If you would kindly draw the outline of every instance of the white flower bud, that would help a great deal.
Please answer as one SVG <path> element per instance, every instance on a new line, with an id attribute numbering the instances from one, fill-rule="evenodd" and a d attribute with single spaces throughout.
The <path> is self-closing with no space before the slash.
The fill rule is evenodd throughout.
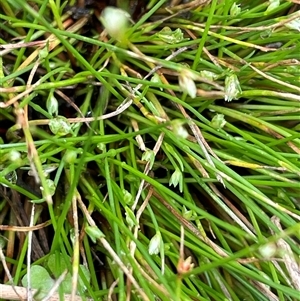
<path id="1" fill-rule="evenodd" d="M 267 243 L 269 244 L 262 245 L 259 249 L 259 251 L 263 258 L 270 258 L 274 257 L 275 253 L 276 255 L 277 249 L 277 248 L 275 244 L 273 243 Z"/>
<path id="2" fill-rule="evenodd" d="M 280 0 L 270 0 L 269 3 L 269 7 L 268 5 L 267 9 L 264 14 L 266 15 L 270 13 L 270 12 L 274 10 L 280 6 Z"/>
<path id="3" fill-rule="evenodd" d="M 125 206 L 125 218 L 128 225 L 130 229 L 133 228 L 133 227 L 138 225 L 138 223 L 134 214 L 132 210 L 127 206 Z"/>
<path id="4" fill-rule="evenodd" d="M 124 38 L 126 30 L 127 30 L 130 16 L 127 12 L 121 9 L 113 7 L 106 7 L 103 11 L 101 15 L 100 20 L 110 36 L 120 41 Z"/>
<path id="5" fill-rule="evenodd" d="M 189 257 L 184 260 L 180 258 L 177 266 L 177 270 L 178 274 L 184 275 L 185 274 L 189 272 L 193 269 L 194 265 L 194 263 L 192 263 L 192 259 L 190 255 Z"/>
<path id="6" fill-rule="evenodd" d="M 203 70 L 199 72 L 200 76 L 208 80 L 212 81 L 217 79 L 218 77 L 218 75 L 210 71 L 204 70 Z"/>
<path id="7" fill-rule="evenodd" d="M 56 116 L 57 116 L 58 112 L 58 103 L 57 99 L 52 95 L 54 94 L 50 95 L 49 96 L 46 102 L 46 106 L 49 114 Z"/>
<path id="8" fill-rule="evenodd" d="M 153 150 L 148 149 L 143 153 L 142 158 L 143 159 L 141 160 L 146 161 L 150 163 L 150 169 L 152 169 L 155 159 L 155 154 Z"/>
<path id="9" fill-rule="evenodd" d="M 193 75 L 192 73 L 187 71 L 188 70 L 182 70 L 182 71 L 179 76 L 179 85 L 182 91 L 188 94 L 191 98 L 195 98 L 197 94 L 197 88 L 193 79 Z"/>
<path id="10" fill-rule="evenodd" d="M 9 157 L 10 161 L 14 162 L 20 159 L 21 157 L 21 156 L 20 152 L 19 152 L 15 150 L 11 150 L 9 153 Z"/>
<path id="11" fill-rule="evenodd" d="M 150 255 L 156 254 L 155 255 L 159 253 L 161 244 L 162 242 L 161 233 L 158 231 L 151 239 L 149 245 L 148 251 Z"/>
<path id="12" fill-rule="evenodd" d="M 183 176 L 181 171 L 177 168 L 176 168 L 169 181 L 169 186 L 173 185 L 175 188 L 179 183 L 179 189 L 181 193 L 183 190 Z"/>
<path id="13" fill-rule="evenodd" d="M 225 78 L 225 101 L 226 101 L 230 102 L 231 100 L 236 99 L 238 95 L 241 91 L 240 85 L 238 79 L 236 75 L 232 73 L 233 74 L 231 74 Z"/>
<path id="14" fill-rule="evenodd" d="M 172 130 L 177 137 L 185 139 L 189 136 L 188 132 L 184 126 L 182 125 L 184 124 L 183 121 L 179 120 L 173 120 L 172 123 Z"/>

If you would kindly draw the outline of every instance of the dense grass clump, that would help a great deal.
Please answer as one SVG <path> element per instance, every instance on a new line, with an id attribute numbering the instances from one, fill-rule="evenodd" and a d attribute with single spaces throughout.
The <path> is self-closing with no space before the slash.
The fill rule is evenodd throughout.
<path id="1" fill-rule="evenodd" d="M 126 300 L 275 301 L 300 300 L 299 239 L 300 221 L 300 117 L 300 13 L 298 1 L 256 1 L 179 0 L 123 1 L 0 0 L 0 254 L 1 300 L 44 299 L 51 296 L 55 300 Z"/>

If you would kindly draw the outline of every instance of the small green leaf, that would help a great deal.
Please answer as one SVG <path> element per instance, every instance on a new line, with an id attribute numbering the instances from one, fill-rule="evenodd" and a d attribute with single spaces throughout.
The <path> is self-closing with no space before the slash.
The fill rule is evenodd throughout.
<path id="1" fill-rule="evenodd" d="M 89 282 L 90 282 L 91 277 L 90 272 L 86 266 L 82 265 L 80 265 L 80 268 L 88 283 Z M 83 280 L 80 278 L 79 277 L 79 282 L 81 286 L 85 291 L 87 288 L 84 284 Z"/>
<path id="2" fill-rule="evenodd" d="M 211 125 L 212 127 L 218 130 L 222 129 L 226 123 L 226 121 L 223 114 L 217 114 L 212 118 Z"/>
<path id="3" fill-rule="evenodd" d="M 142 158 L 143 159 L 141 160 L 146 161 L 150 163 L 150 169 L 152 169 L 155 159 L 155 154 L 153 150 L 148 149 L 143 153 Z"/>
<path id="4" fill-rule="evenodd" d="M 35 296 L 35 300 L 40 300 L 44 298 L 48 293 L 53 286 L 54 285 L 54 281 L 50 276 L 47 270 L 43 267 L 38 265 L 35 265 L 31 267 L 30 272 L 30 282 L 31 288 L 36 289 L 38 290 L 38 294 Z M 22 279 L 21 281 L 23 286 L 26 287 L 28 286 L 28 274 L 26 274 Z"/>
<path id="5" fill-rule="evenodd" d="M 135 183 L 139 183 L 140 179 L 136 176 L 130 174 L 126 174 L 124 178 L 126 181 L 132 184 Z"/>
<path id="6" fill-rule="evenodd" d="M 17 183 L 17 179 L 18 179 L 16 171 L 14 171 L 16 170 L 12 171 L 5 175 L 5 177 L 10 183 L 15 184 Z"/>
<path id="7" fill-rule="evenodd" d="M 210 71 L 204 70 L 203 70 L 199 72 L 200 76 L 211 81 L 216 80 L 218 77 L 218 75 Z"/>
<path id="8" fill-rule="evenodd" d="M 69 164 L 74 164 L 76 160 L 77 156 L 77 151 L 73 150 L 66 150 L 65 154 L 63 158 L 64 161 Z"/>
<path id="9" fill-rule="evenodd" d="M 131 193 L 125 189 L 122 189 L 123 196 L 124 198 L 125 204 L 130 206 L 131 205 L 135 202 L 134 201 L 133 197 Z"/>
<path id="10" fill-rule="evenodd" d="M 197 213 L 193 210 L 188 210 L 184 205 L 183 207 L 183 217 L 188 220 L 191 221 L 196 220 L 197 216 Z"/>
<path id="11" fill-rule="evenodd" d="M 65 262 L 64 257 L 58 255 L 59 261 L 56 265 L 56 256 L 55 254 L 51 254 L 48 258 L 47 264 L 51 272 L 55 278 L 57 278 L 67 269 L 67 265 Z M 71 260 L 70 261 L 71 263 Z"/>
<path id="12" fill-rule="evenodd" d="M 164 42 L 170 44 L 175 44 L 180 42 L 184 39 L 183 34 L 180 28 L 175 29 L 177 30 L 172 31 L 171 28 L 168 27 L 164 27 L 160 32 L 156 34 L 157 37 Z"/>
<path id="13" fill-rule="evenodd" d="M 126 220 L 130 228 L 134 227 L 132 226 L 137 226 L 138 224 L 135 216 L 132 210 L 127 206 L 125 206 L 125 209 L 126 213 L 125 211 Z"/>
<path id="14" fill-rule="evenodd" d="M 231 17 L 232 16 L 235 16 L 239 14 L 240 14 L 241 11 L 240 4 L 236 4 L 236 3 L 235 1 L 231 7 L 230 12 Z"/>
<path id="15" fill-rule="evenodd" d="M 57 117 L 50 120 L 49 123 L 49 127 L 52 133 L 59 136 L 64 136 L 69 134 L 72 133 L 72 128 L 66 117 L 61 116 L 57 116 Z"/>
<path id="16" fill-rule="evenodd" d="M 58 164 L 54 163 L 50 164 L 44 164 L 42 165 L 43 173 L 45 177 L 48 177 L 50 173 L 54 171 L 58 168 Z M 31 167 L 23 167 L 20 169 L 27 170 L 29 169 L 28 174 L 28 175 L 33 176 L 35 175 L 35 172 L 31 169 L 29 168 Z"/>
<path id="17" fill-rule="evenodd" d="M 166 148 L 166 149 L 169 153 L 171 155 L 176 159 L 180 166 L 181 171 L 183 172 L 184 170 L 184 166 L 182 160 L 178 154 L 174 149 L 172 146 L 165 142 L 164 145 Z M 179 120 L 175 120 L 171 122 L 173 123 L 175 121 L 176 123 L 176 121 L 180 122 Z"/>
<path id="18" fill-rule="evenodd" d="M 154 83 L 157 83 L 162 84 L 162 82 L 158 74 L 156 72 L 152 77 L 150 81 Z M 163 88 L 160 88 L 161 91 L 163 91 Z"/>
<path id="19" fill-rule="evenodd" d="M 54 195 L 56 190 L 56 186 L 53 180 L 49 179 L 46 179 L 46 183 L 48 187 L 50 195 L 52 196 Z M 41 189 L 42 191 L 42 186 Z"/>
<path id="20" fill-rule="evenodd" d="M 46 45 L 46 46 L 42 48 L 39 52 L 39 59 L 44 59 L 48 56 L 49 52 L 48 41 Z"/>
<path id="21" fill-rule="evenodd" d="M 56 256 L 55 254 L 51 254 L 48 258 L 48 260 L 47 264 L 54 277 L 57 278 L 67 269 L 67 266 L 62 256 Z M 66 294 L 70 294 L 72 290 L 72 276 L 70 272 L 68 272 L 64 280 L 61 285 L 62 285 L 63 291 Z M 80 268 L 85 277 L 88 282 L 90 281 L 90 273 L 88 269 L 84 266 L 80 264 Z M 85 290 L 86 290 L 86 288 L 81 278 L 79 278 L 79 283 L 81 287 Z M 68 258 L 71 263 L 71 259 L 69 256 Z M 59 262 L 57 262 L 57 259 L 59 259 Z"/>
<path id="22" fill-rule="evenodd" d="M 175 188 L 179 183 L 179 189 L 181 193 L 183 190 L 183 176 L 182 172 L 178 169 L 180 168 L 176 168 L 169 181 L 169 186 L 173 185 Z"/>
<path id="23" fill-rule="evenodd" d="M 86 226 L 85 229 L 86 234 L 90 237 L 93 242 L 96 243 L 97 239 L 104 237 L 106 236 L 101 232 L 99 228 L 95 226 Z"/>
<path id="24" fill-rule="evenodd" d="M 106 144 L 105 144 L 101 142 L 97 144 L 97 148 L 102 152 L 104 152 L 106 148 Z"/>

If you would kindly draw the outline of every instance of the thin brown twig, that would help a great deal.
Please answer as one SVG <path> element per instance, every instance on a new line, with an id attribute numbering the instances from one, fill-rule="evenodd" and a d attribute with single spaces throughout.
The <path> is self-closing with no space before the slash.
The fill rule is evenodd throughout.
<path id="1" fill-rule="evenodd" d="M 52 224 L 51 220 L 50 220 L 43 223 L 36 225 L 30 227 L 30 226 L 23 227 L 21 226 L 2 225 L 0 225 L 0 231 L 7 231 L 22 232 L 26 232 L 38 230 L 48 226 Z"/>
<path id="2" fill-rule="evenodd" d="M 108 294 L 108 301 L 112 301 L 113 300 L 112 297 L 114 288 L 116 287 L 119 281 L 119 279 L 116 279 L 110 286 Z"/>
<path id="3" fill-rule="evenodd" d="M 63 99 L 77 111 L 82 118 L 86 118 L 85 117 L 78 106 L 65 94 L 61 91 L 57 89 L 55 89 L 55 93 L 61 97 Z M 88 122 L 84 121 L 84 122 L 90 130 L 92 130 L 96 135 L 97 133 L 97 132 L 91 128 L 91 127 Z"/>
<path id="4" fill-rule="evenodd" d="M 45 47 L 48 41 L 49 40 L 44 40 L 40 41 L 22 42 L 24 41 L 12 44 L 10 44 L 0 45 L 0 49 L 5 49 L 1 51 L 0 52 L 0 56 L 2 56 L 12 51 L 13 50 L 21 48 L 33 47 L 37 46 L 41 47 Z M 53 40 L 49 41 L 52 42 L 52 41 Z"/>
<path id="5" fill-rule="evenodd" d="M 300 87 L 293 85 L 290 84 L 281 80 L 279 80 L 269 75 L 262 71 L 250 64 L 247 65 L 256 72 L 265 78 L 271 81 L 281 85 L 297 91 L 300 93 Z M 245 61 L 243 62 L 246 64 L 247 64 Z"/>

